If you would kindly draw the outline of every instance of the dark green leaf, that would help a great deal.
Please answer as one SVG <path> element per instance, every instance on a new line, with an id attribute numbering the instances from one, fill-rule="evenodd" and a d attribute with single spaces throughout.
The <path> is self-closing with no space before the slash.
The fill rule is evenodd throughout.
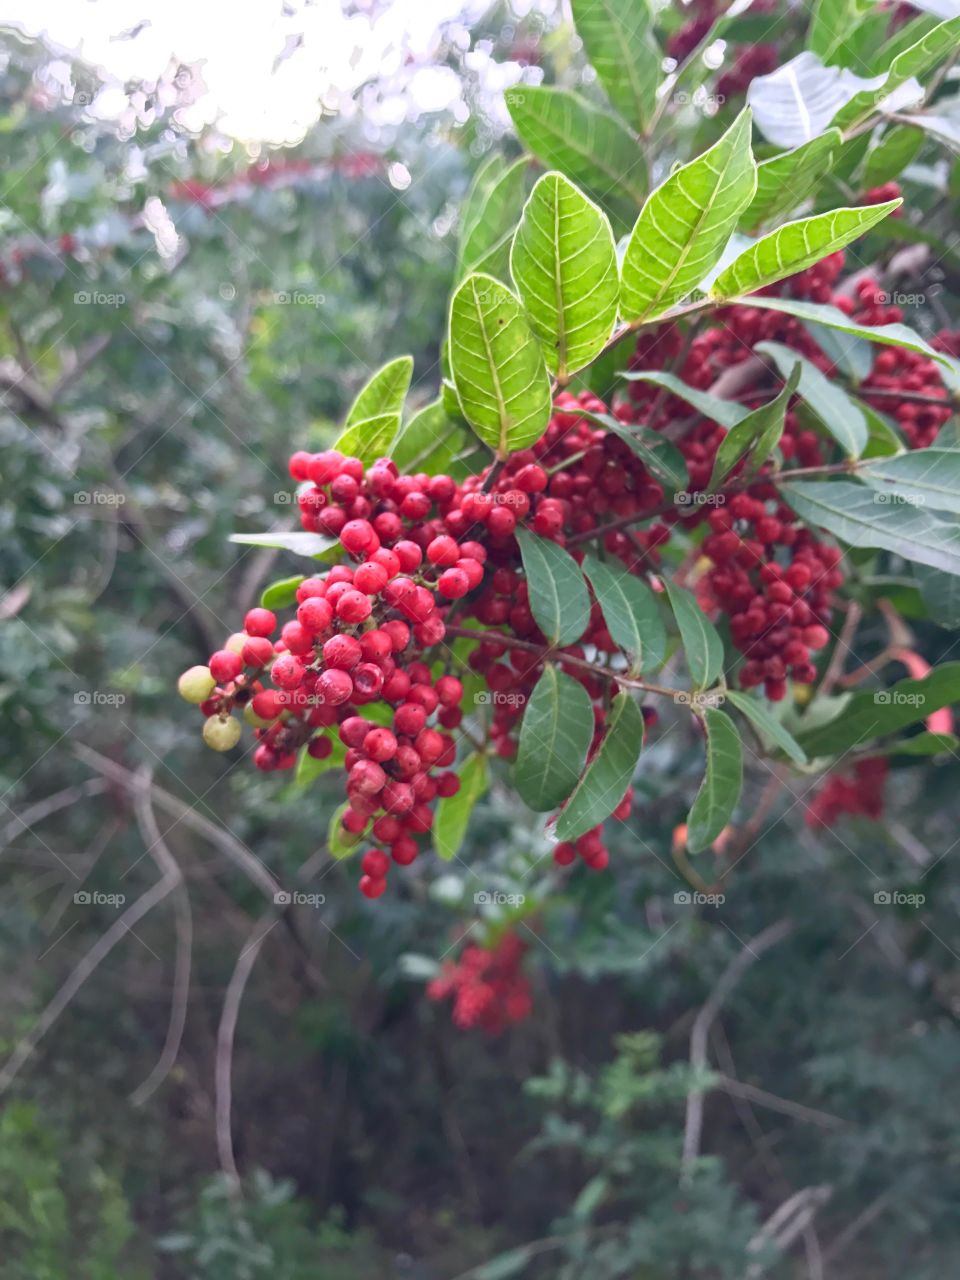
<path id="1" fill-rule="evenodd" d="M 541 813 L 554 809 L 570 795 L 579 778 L 593 734 L 593 712 L 589 695 L 580 683 L 548 663 L 524 709 L 514 776 L 515 785 L 520 796 L 531 809 Z"/>
<path id="2" fill-rule="evenodd" d="M 721 672 L 723 665 L 723 644 L 715 627 L 705 614 L 691 592 L 663 577 L 663 582 L 678 625 L 685 658 L 695 686 L 699 689 L 709 687 Z"/>
<path id="3" fill-rule="evenodd" d="M 944 573 L 924 565 L 915 564 L 912 571 L 931 619 L 939 625 L 950 630 L 960 628 L 960 577 Z"/>
<path id="4" fill-rule="evenodd" d="M 673 374 L 656 371 L 628 372 L 623 373 L 625 380 L 649 382 L 664 388 L 688 403 L 701 414 L 729 430 L 747 416 L 748 411 L 741 406 L 690 386 Z"/>
<path id="5" fill-rule="evenodd" d="M 640 708 L 629 693 L 621 692 L 614 698 L 607 720 L 607 726 L 602 742 L 557 820 L 556 835 L 561 840 L 574 840 L 607 818 L 621 801 L 632 780 L 643 742 L 644 722 Z"/>
<path id="6" fill-rule="evenodd" d="M 611 415 L 583 411 L 582 416 L 621 438 L 643 462 L 654 477 L 673 491 L 686 489 L 688 477 L 685 459 L 679 449 L 667 437 L 656 431 L 638 424 L 625 425 Z"/>
<path id="7" fill-rule="evenodd" d="M 607 563 L 587 553 L 583 561 L 583 569 L 592 586 L 612 638 L 631 659 L 631 670 L 639 672 L 657 669 L 663 664 L 666 648 L 666 633 L 655 595 L 636 575 L 626 571 L 618 561 Z"/>
<path id="8" fill-rule="evenodd" d="M 923 720 L 940 708 L 960 700 L 960 662 L 942 664 L 921 679 L 910 678 L 899 681 L 888 689 L 860 691 L 852 697 L 840 717 L 821 727 L 799 735 L 799 743 L 810 757 L 840 754 Z"/>
<path id="9" fill-rule="evenodd" d="M 859 473 L 862 479 L 878 491 L 878 501 L 901 502 L 956 514 L 960 514 L 960 451 L 931 447 L 880 459 L 863 468 Z"/>
<path id="10" fill-rule="evenodd" d="M 719 487 L 745 455 L 749 455 L 745 475 L 755 474 L 769 457 L 779 442 L 783 432 L 786 412 L 790 399 L 796 390 L 800 375 L 798 362 L 796 363 L 779 394 L 772 400 L 750 413 L 728 432 L 718 448 L 709 485 L 711 492 Z"/>
<path id="11" fill-rule="evenodd" d="M 866 418 L 858 403 L 848 395 L 837 382 L 827 378 L 811 361 L 800 355 L 793 349 L 775 342 L 756 343 L 755 350 L 773 360 L 782 377 L 787 377 L 799 366 L 798 394 L 811 408 L 825 428 L 843 448 L 848 457 L 857 458 L 862 454 L 868 439 L 868 427 Z"/>
<path id="12" fill-rule="evenodd" d="M 589 594 L 580 567 L 570 554 L 555 543 L 518 526 L 516 531 L 528 587 L 530 610 L 550 644 L 562 647 L 573 643 L 581 637 L 589 622 L 590 607 Z"/>
<path id="13" fill-rule="evenodd" d="M 750 720 L 765 742 L 772 742 L 797 764 L 805 764 L 807 758 L 803 750 L 795 739 L 774 716 L 766 703 L 739 690 L 728 689 L 725 696 L 728 701 Z"/>
<path id="14" fill-rule="evenodd" d="M 720 834 L 729 822 L 739 798 L 742 782 L 742 746 L 736 727 L 727 715 L 719 710 L 708 708 L 702 714 L 706 735 L 706 769 L 703 781 L 688 816 L 687 846 L 690 853 L 697 853 L 708 847 Z"/>
<path id="15" fill-rule="evenodd" d="M 898 323 L 876 326 L 861 325 L 847 317 L 843 312 L 829 304 L 820 304 L 780 297 L 754 296 L 748 301 L 751 307 L 778 311 L 826 326 L 835 330 L 884 345 L 899 346 L 922 354 L 948 367 L 951 359 L 942 353 L 936 351 L 908 326 Z"/>

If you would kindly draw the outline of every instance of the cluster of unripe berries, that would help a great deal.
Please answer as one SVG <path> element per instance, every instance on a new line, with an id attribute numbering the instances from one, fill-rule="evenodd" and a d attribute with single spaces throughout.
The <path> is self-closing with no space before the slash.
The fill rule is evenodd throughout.
<path id="1" fill-rule="evenodd" d="M 478 1028 L 490 1035 L 497 1035 L 509 1024 L 520 1022 L 530 1015 L 532 1007 L 530 984 L 520 968 L 527 947 L 514 933 L 506 933 L 491 949 L 470 944 L 466 946 L 457 960 L 444 962 L 440 975 L 428 984 L 427 995 L 432 1001 L 453 1000 L 453 1022 L 462 1029 Z"/>

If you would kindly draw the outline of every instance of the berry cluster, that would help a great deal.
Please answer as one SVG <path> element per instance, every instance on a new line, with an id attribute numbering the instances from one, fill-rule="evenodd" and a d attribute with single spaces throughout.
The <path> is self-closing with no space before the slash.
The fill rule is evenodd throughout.
<path id="1" fill-rule="evenodd" d="M 843 815 L 861 815 L 875 821 L 882 817 L 884 802 L 884 788 L 889 769 L 888 760 L 882 757 L 872 757 L 859 761 L 850 771 L 839 771 L 828 775 L 805 813 L 805 824 L 816 829 L 831 827 Z"/>
<path id="2" fill-rule="evenodd" d="M 445 962 L 440 975 L 428 984 L 427 995 L 432 1001 L 453 1000 L 453 1022 L 462 1029 L 478 1027 L 490 1035 L 497 1035 L 509 1024 L 520 1022 L 529 1016 L 532 1006 L 530 984 L 520 968 L 527 946 L 512 933 L 507 933 L 490 949 L 469 945 L 465 947 L 458 960 Z"/>

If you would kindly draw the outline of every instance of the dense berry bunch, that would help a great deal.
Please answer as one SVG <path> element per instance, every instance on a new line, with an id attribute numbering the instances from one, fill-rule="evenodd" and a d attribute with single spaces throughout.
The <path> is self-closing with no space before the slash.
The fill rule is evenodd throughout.
<path id="1" fill-rule="evenodd" d="M 524 1020 L 531 1012 L 532 1003 L 529 983 L 520 966 L 527 946 L 512 933 L 506 933 L 491 950 L 471 944 L 465 947 L 458 960 L 445 962 L 440 975 L 429 983 L 427 990 L 428 998 L 435 1001 L 453 999 L 453 1020 L 458 1027 L 465 1029 L 477 1027 L 491 1035 L 499 1034 L 507 1025 Z"/>
<path id="2" fill-rule="evenodd" d="M 835 772 L 829 775 L 817 792 L 805 815 L 805 821 L 808 826 L 819 829 L 833 826 L 840 817 L 846 815 L 861 815 L 877 821 L 882 817 L 884 801 L 884 788 L 889 768 L 888 761 L 882 757 L 873 757 L 857 762 L 853 769 Z"/>

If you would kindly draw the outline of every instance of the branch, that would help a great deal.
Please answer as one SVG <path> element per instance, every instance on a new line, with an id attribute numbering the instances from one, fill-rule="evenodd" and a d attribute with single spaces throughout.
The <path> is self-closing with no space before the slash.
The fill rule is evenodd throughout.
<path id="1" fill-rule="evenodd" d="M 765 951 L 778 943 L 793 930 L 793 922 L 785 918 L 768 927 L 745 944 L 723 972 L 707 1000 L 698 1012 L 691 1031 L 690 1046 L 690 1065 L 696 1071 L 704 1071 L 707 1063 L 707 1044 L 710 1028 L 720 1011 L 724 1002 L 746 971 Z M 693 1166 L 699 1155 L 703 1118 L 704 1091 L 700 1086 L 694 1086 L 688 1096 L 681 1162 L 681 1181 L 686 1182 L 691 1178 Z"/>

